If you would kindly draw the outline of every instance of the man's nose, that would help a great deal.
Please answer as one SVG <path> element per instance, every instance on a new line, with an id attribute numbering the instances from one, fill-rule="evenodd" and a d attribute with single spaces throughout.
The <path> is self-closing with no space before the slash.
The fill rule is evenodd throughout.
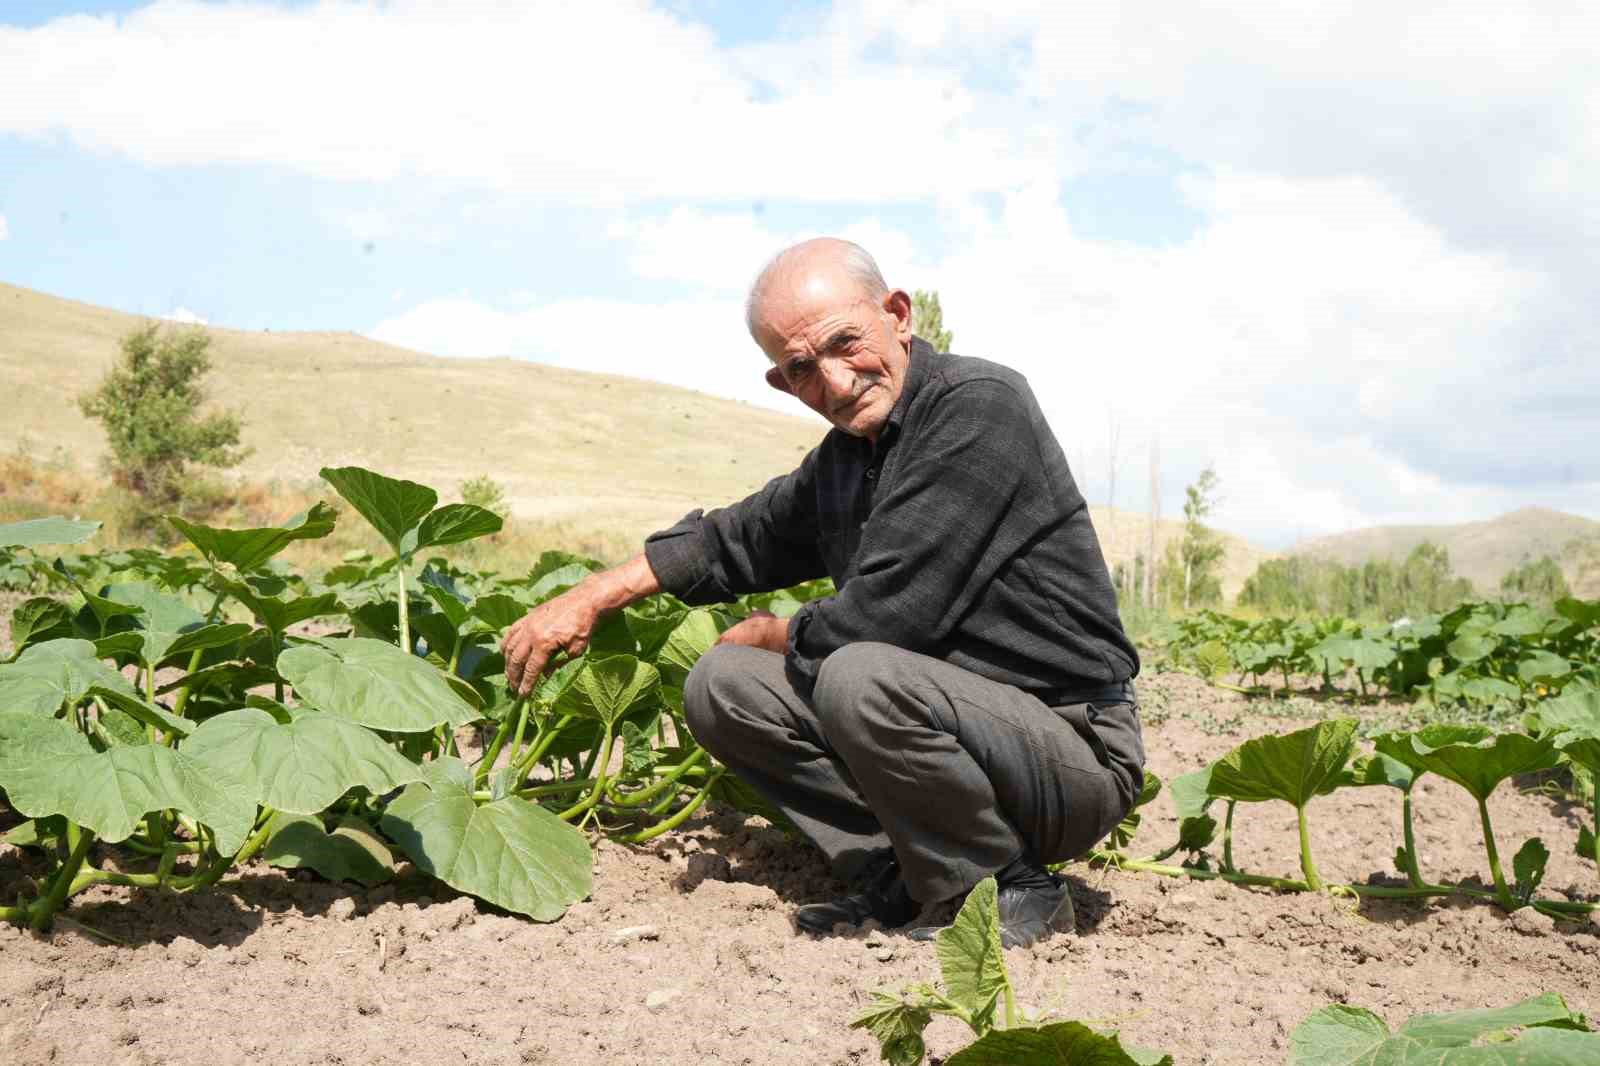
<path id="1" fill-rule="evenodd" d="M 848 396 L 853 392 L 855 376 L 854 371 L 838 359 L 825 359 L 821 361 L 820 368 L 827 390 L 830 394 L 841 397 Z"/>

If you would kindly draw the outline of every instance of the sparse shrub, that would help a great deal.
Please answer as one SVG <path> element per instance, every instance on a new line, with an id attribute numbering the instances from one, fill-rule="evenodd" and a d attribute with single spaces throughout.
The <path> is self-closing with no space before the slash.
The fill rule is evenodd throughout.
<path id="1" fill-rule="evenodd" d="M 233 412 L 200 413 L 206 397 L 201 381 L 210 368 L 209 335 L 201 330 L 162 333 L 158 324 L 150 324 L 122 338 L 120 357 L 95 389 L 78 397 L 81 411 L 104 425 L 110 450 L 107 466 L 115 484 L 131 493 L 141 514 L 129 514 L 130 526 L 154 530 L 160 513 L 183 509 L 193 491 L 186 483 L 190 464 L 223 468 L 236 465 L 248 452 L 240 446 L 241 417 Z"/>
<path id="2" fill-rule="evenodd" d="M 463 502 L 497 514 L 504 518 L 509 510 L 503 487 L 486 474 L 461 482 L 460 491 Z"/>

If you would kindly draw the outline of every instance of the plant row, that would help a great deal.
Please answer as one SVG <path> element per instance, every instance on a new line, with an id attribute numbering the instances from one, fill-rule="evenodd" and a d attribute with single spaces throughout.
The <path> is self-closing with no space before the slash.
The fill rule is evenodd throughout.
<path id="1" fill-rule="evenodd" d="M 1401 619 L 1389 624 L 1367 624 L 1339 617 L 1312 619 L 1277 617 L 1249 620 L 1205 610 L 1168 623 L 1154 636 L 1172 664 L 1214 681 L 1235 674 L 1259 691 L 1276 682 L 1287 690 L 1310 679 L 1326 689 L 1351 677 L 1362 694 L 1411 698 L 1440 706 L 1463 703 L 1531 702 L 1573 683 L 1600 685 L 1600 601 L 1561 598 L 1551 608 L 1486 600 L 1464 602 L 1448 612 Z"/>
<path id="2" fill-rule="evenodd" d="M 1497 731 L 1482 725 L 1432 724 L 1416 730 L 1371 733 L 1371 751 L 1360 750 L 1357 719 L 1332 719 L 1297 731 L 1251 738 L 1203 769 L 1175 777 L 1170 786 L 1179 822 L 1179 840 L 1153 855 L 1137 859 L 1127 852 L 1142 819 L 1142 810 L 1163 791 L 1161 779 L 1149 773 L 1136 807 L 1091 858 L 1128 869 L 1300 891 L 1332 891 L 1351 895 L 1411 898 L 1462 895 L 1492 900 L 1509 911 L 1529 904 L 1553 914 L 1570 916 L 1600 909 L 1600 904 L 1579 900 L 1551 900 L 1538 898 L 1550 851 L 1539 836 L 1524 841 L 1513 854 L 1511 879 L 1506 877 L 1487 802 L 1501 784 L 1517 776 L 1563 769 L 1592 776 L 1600 767 L 1600 688 L 1577 681 L 1524 716 L 1524 730 Z M 1393 864 L 1405 880 L 1396 884 L 1324 884 L 1312 854 L 1308 812 L 1313 801 L 1343 788 L 1391 787 L 1400 796 L 1400 838 Z M 1429 881 L 1420 867 L 1414 832 L 1413 799 L 1416 782 L 1429 773 L 1462 787 L 1477 809 L 1492 890 Z M 1232 832 L 1240 806 L 1272 801 L 1287 803 L 1297 812 L 1301 878 L 1264 875 L 1243 870 L 1235 861 Z M 1600 834 L 1584 826 L 1577 845 L 1578 855 L 1600 865 Z M 1600 821 L 1600 792 L 1593 795 L 1593 816 Z M 1220 858 L 1209 852 L 1220 836 Z M 1168 864 L 1181 854 L 1181 865 Z"/>
<path id="3" fill-rule="evenodd" d="M 681 725 L 682 685 L 692 665 L 729 625 L 758 605 L 784 615 L 828 588 L 821 583 L 712 610 L 693 610 L 662 594 L 606 619 L 582 656 L 562 663 L 525 699 L 506 690 L 500 637 L 531 608 L 582 580 L 598 563 L 563 553 L 545 553 L 528 573 L 510 576 L 465 570 L 425 553 L 497 532 L 502 520 L 480 507 L 439 504 L 432 488 L 351 467 L 323 470 L 323 478 L 390 546 L 383 559 L 359 552 L 317 578 L 297 573 L 275 557 L 292 542 L 328 536 L 339 515 L 322 502 L 278 527 L 223 530 L 171 517 L 187 548 L 44 556 L 42 548 L 87 542 L 97 525 L 51 518 L 0 526 L 0 544 L 47 594 L 27 599 L 11 615 L 14 656 L 0 666 L 0 794 L 25 821 L 4 835 L 42 860 L 30 895 L 0 909 L 0 917 L 44 929 L 72 897 L 99 883 L 184 892 L 215 883 L 251 857 L 372 885 L 392 876 L 398 853 L 451 887 L 513 912 L 550 921 L 591 891 L 590 831 L 640 843 L 680 825 L 710 798 L 779 818 L 712 760 Z"/>
<path id="4" fill-rule="evenodd" d="M 919 1066 L 927 1055 L 923 1034 L 935 1014 L 955 1017 L 970 1028 L 976 1040 L 944 1060 L 950 1066 L 1174 1066 L 1171 1054 L 1122 1043 L 1120 1035 L 1076 1020 L 1043 1020 L 1019 1005 L 1004 961 L 994 879 L 989 878 L 972 890 L 951 926 L 939 932 L 936 949 L 942 981 L 873 992 L 870 1006 L 852 1024 L 877 1038 L 882 1060 L 896 1066 Z M 1334 1004 L 1312 1013 L 1291 1032 L 1287 1066 L 1569 1066 L 1600 1061 L 1600 1035 L 1591 1031 L 1586 1017 L 1570 1009 L 1558 994 L 1546 993 L 1503 1008 L 1415 1016 L 1392 1032 L 1380 1017 L 1363 1008 Z"/>

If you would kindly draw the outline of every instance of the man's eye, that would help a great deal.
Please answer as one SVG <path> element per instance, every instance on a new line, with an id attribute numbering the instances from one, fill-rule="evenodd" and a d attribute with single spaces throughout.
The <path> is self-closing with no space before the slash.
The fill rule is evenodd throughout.
<path id="1" fill-rule="evenodd" d="M 789 364 L 786 370 L 786 377 L 791 381 L 797 381 L 802 380 L 810 374 L 813 369 L 814 364 L 808 361 L 797 361 Z"/>

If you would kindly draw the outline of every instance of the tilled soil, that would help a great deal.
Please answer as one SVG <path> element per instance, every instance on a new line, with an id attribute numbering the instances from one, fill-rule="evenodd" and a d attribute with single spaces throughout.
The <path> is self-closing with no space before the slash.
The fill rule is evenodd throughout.
<path id="1" fill-rule="evenodd" d="M 502 915 L 417 876 L 368 891 L 255 865 L 216 890 L 184 896 L 102 888 L 84 895 L 49 936 L 0 926 L 0 1062 L 17 1064 L 234 1063 L 850 1064 L 878 1061 L 870 1036 L 847 1028 L 873 988 L 937 979 L 934 951 L 889 931 L 816 939 L 794 933 L 792 909 L 839 892 L 815 850 L 753 819 L 718 811 L 650 847 L 597 846 L 594 896 L 551 925 Z M 1600 927 L 1472 903 L 1380 903 L 1281 893 L 1072 865 L 1068 871 L 1077 907 L 1078 932 L 1006 955 L 1020 1001 L 1036 1011 L 1120 1029 L 1128 1041 L 1170 1051 L 1180 1063 L 1279 1064 L 1287 1059 L 1289 1031 L 1308 1013 L 1333 1001 L 1369 1007 L 1396 1024 L 1413 1013 L 1505 1004 L 1541 991 L 1559 991 L 1578 1010 L 1600 1011 L 1596 982 Z M 1164 675 L 1141 682 L 1158 723 L 1146 727 L 1151 767 L 1167 779 L 1211 760 L 1247 737 L 1303 723 L 1250 718 L 1250 704 L 1184 676 Z M 1342 792 L 1312 805 L 1313 849 L 1328 881 L 1390 877 L 1400 830 L 1398 793 L 1370 788 Z M 1600 876 L 1573 854 L 1580 814 L 1559 801 L 1502 788 L 1490 803 L 1503 857 L 1537 834 L 1553 852 L 1546 895 L 1593 899 Z M 1437 880 L 1487 879 L 1475 806 L 1456 786 L 1430 778 L 1417 789 L 1417 835 L 1424 873 Z M 1298 876 L 1295 817 L 1287 805 L 1241 807 L 1235 831 L 1235 861 L 1256 872 Z M 1150 853 L 1176 837 L 1170 799 L 1156 801 L 1131 850 Z M 967 1042 L 960 1023 L 938 1018 L 928 1034 L 936 1062 Z M 0 892 L 9 896 L 32 860 L 0 846 Z M 101 929 L 127 946 L 104 944 L 82 928 Z"/>

